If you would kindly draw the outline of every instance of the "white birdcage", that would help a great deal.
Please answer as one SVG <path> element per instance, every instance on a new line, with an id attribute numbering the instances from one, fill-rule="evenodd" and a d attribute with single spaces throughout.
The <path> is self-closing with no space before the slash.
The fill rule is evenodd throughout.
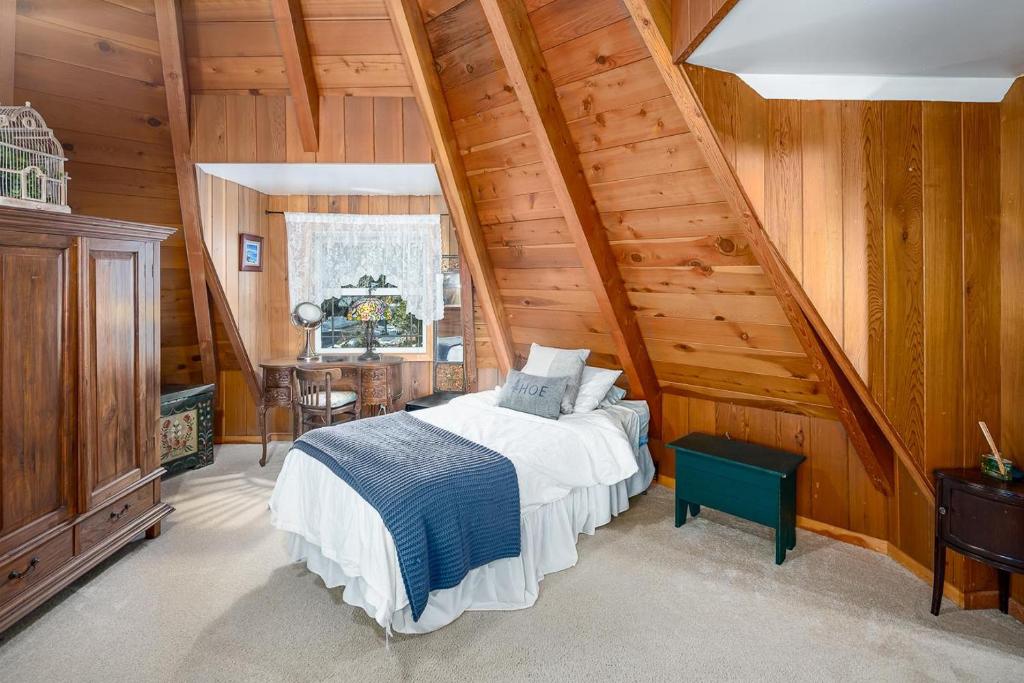
<path id="1" fill-rule="evenodd" d="M 67 176 L 64 170 L 65 159 L 62 147 L 39 113 L 32 109 L 29 102 L 22 106 L 0 106 L 0 205 L 16 206 L 69 213 L 70 209 L 67 205 Z"/>

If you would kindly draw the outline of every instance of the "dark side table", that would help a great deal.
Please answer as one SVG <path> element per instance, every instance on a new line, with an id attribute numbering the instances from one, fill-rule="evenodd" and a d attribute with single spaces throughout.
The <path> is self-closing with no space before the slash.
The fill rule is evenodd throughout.
<path id="1" fill-rule="evenodd" d="M 943 590 L 947 547 L 998 570 L 999 608 L 1002 613 L 1008 613 L 1010 573 L 1024 573 L 1024 482 L 1003 482 L 984 475 L 978 468 L 935 470 L 936 486 L 936 516 L 933 573 L 934 579 L 931 611 L 934 616 L 939 614 Z"/>
<path id="2" fill-rule="evenodd" d="M 444 405 L 456 397 L 463 395 L 462 392 L 444 391 L 439 391 L 432 394 L 407 401 L 404 409 L 408 412 Z"/>

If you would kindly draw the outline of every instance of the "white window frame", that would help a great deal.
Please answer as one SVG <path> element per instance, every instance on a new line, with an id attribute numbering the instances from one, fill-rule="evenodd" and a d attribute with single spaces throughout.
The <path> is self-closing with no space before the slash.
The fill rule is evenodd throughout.
<path id="1" fill-rule="evenodd" d="M 421 336 L 423 343 L 423 347 L 385 347 L 379 346 L 374 349 L 376 353 L 392 355 L 422 355 L 428 353 L 428 347 L 431 342 L 430 323 L 421 320 L 422 331 Z M 323 347 L 321 334 L 324 326 L 317 327 L 314 341 L 316 353 L 327 354 L 334 354 L 353 353 L 361 347 L 343 348 Z M 349 296 L 360 297 L 367 297 L 367 287 L 352 287 L 338 290 L 337 297 Z M 373 296 L 402 296 L 402 290 L 398 287 L 373 288 Z"/>

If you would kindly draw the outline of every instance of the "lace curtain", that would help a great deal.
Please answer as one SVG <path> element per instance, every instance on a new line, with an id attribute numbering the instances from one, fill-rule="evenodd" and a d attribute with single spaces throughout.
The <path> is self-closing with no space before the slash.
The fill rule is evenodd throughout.
<path id="1" fill-rule="evenodd" d="M 292 307 L 304 301 L 318 303 L 341 294 L 343 286 L 352 284 L 365 274 L 374 277 L 385 273 L 389 282 L 400 288 L 410 313 L 422 321 L 435 321 L 444 317 L 442 289 L 440 215 L 364 215 L 286 212 L 290 300 Z"/>

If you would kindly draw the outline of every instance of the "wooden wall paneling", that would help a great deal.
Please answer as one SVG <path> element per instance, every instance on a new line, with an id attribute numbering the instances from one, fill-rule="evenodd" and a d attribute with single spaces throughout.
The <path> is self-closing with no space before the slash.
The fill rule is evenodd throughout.
<path id="1" fill-rule="evenodd" d="M 924 408 L 923 275 L 921 157 L 921 104 L 910 102 L 885 102 L 883 109 L 883 133 L 887 148 L 884 182 L 886 279 L 886 406 L 888 415 L 900 432 L 915 461 L 924 465 Z"/>
<path id="2" fill-rule="evenodd" d="M 16 15 L 17 11 L 16 0 L 0 0 L 0 104 L 14 105 L 15 75 L 15 62 L 16 50 L 15 46 L 16 30 Z"/>
<path id="3" fill-rule="evenodd" d="M 210 383 L 216 381 L 212 325 L 206 288 L 207 279 L 194 166 L 190 153 L 191 141 L 189 118 L 189 89 L 181 36 L 181 18 L 177 4 L 171 0 L 157 0 L 154 7 L 165 87 L 166 103 L 170 125 L 183 227 L 197 331 L 198 345 L 202 363 L 202 375 L 205 382 Z"/>
<path id="4" fill-rule="evenodd" d="M 450 106 L 434 67 L 434 55 L 446 52 L 432 45 L 432 38 L 418 6 L 393 0 L 387 0 L 386 7 L 407 67 L 419 108 L 432 146 L 435 164 L 453 221 L 458 232 L 464 258 L 468 261 L 479 301 L 487 323 L 491 345 L 502 371 L 510 370 L 513 362 L 512 347 L 505 328 L 504 306 L 498 294 L 493 271 L 482 235 L 480 218 L 466 176 L 465 168 L 457 143 Z M 451 10 L 455 13 L 468 6 L 472 12 L 476 3 L 465 3 Z M 461 35 L 472 33 L 462 27 Z M 444 25 L 431 21 L 435 27 Z"/>
<path id="5" fill-rule="evenodd" d="M 368 163 L 374 161 L 374 100 L 370 98 L 345 98 L 345 158 L 348 163 Z"/>
<path id="6" fill-rule="evenodd" d="M 671 0 L 671 53 L 677 63 L 685 62 L 690 56 L 733 8 L 739 0 Z"/>
<path id="7" fill-rule="evenodd" d="M 696 139 L 701 145 L 714 176 L 724 189 L 724 194 L 738 215 L 742 217 L 747 236 L 758 253 L 758 259 L 769 274 L 783 307 L 821 374 L 825 385 L 876 486 L 885 491 L 891 490 L 892 480 L 891 462 L 894 457 L 908 458 L 899 437 L 850 365 L 834 337 L 766 235 L 709 125 L 685 71 L 672 64 L 667 47 L 667 18 L 652 12 L 646 0 L 627 0 L 627 6 L 651 53 L 656 67 L 680 108 Z M 921 473 L 918 465 L 912 470 L 925 490 L 930 490 L 928 482 Z"/>
<path id="8" fill-rule="evenodd" d="M 524 5 L 517 0 L 484 0 L 482 5 L 524 112 L 537 139 L 541 158 L 576 248 L 581 265 L 591 281 L 591 289 L 612 333 L 616 353 L 635 395 L 649 400 L 652 412 L 652 433 L 660 436 L 660 388 L 610 246 L 593 196 L 552 82 L 545 77 L 547 69 L 540 38 L 543 28 L 534 29 Z M 580 21 L 559 24 L 563 33 L 560 37 L 548 37 L 548 43 L 572 37 L 571 31 L 581 30 Z M 558 2 L 537 11 L 532 21 L 540 23 L 554 15 Z"/>
<path id="9" fill-rule="evenodd" d="M 1024 251 L 1024 81 L 1018 78 L 1000 104 L 1001 194 L 1000 266 L 1001 286 L 1000 314 L 1001 364 L 1001 449 L 1017 461 L 1024 461 L 1024 419 L 1019 408 L 1022 399 L 1021 392 L 1024 385 L 1024 360 L 1018 350 L 1024 347 L 1024 296 L 1021 285 L 1024 280 L 1024 265 L 1020 256 Z M 1013 583 L 1013 596 L 1019 603 L 1024 601 L 1024 581 L 1017 575 Z"/>
<path id="10" fill-rule="evenodd" d="M 320 96 L 300 0 L 272 0 L 271 5 L 279 45 L 282 55 L 292 102 L 303 151 L 317 153 L 319 144 Z"/>
<path id="11" fill-rule="evenodd" d="M 10 55 L 0 55 L 0 82 L 9 68 L 15 80 L 13 94 L 0 95 L 4 103 L 31 101 L 64 144 L 69 176 L 69 203 L 75 213 L 179 226 L 181 222 L 154 16 L 104 2 L 23 4 L 14 15 L 16 3 L 4 1 L 0 8 L 12 12 L 0 22 L 10 33 L 10 39 L 0 39 L 0 44 Z M 161 245 L 161 378 L 167 383 L 191 383 L 199 380 L 201 371 L 184 246 L 180 231 Z"/>

